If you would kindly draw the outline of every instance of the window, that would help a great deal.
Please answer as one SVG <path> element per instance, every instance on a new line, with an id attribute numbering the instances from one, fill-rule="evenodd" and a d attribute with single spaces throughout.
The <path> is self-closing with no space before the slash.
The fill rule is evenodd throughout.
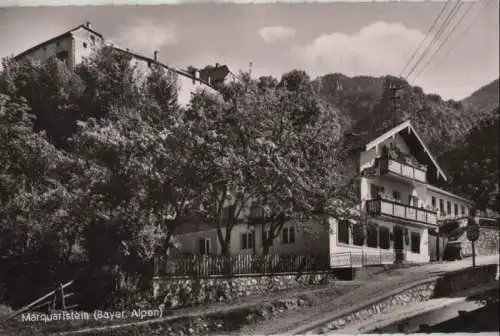
<path id="1" fill-rule="evenodd" d="M 253 232 L 247 232 L 249 233 L 245 233 L 241 234 L 241 250 L 251 249 L 254 247 L 255 239 L 255 233 Z"/>
<path id="2" fill-rule="evenodd" d="M 86 48 L 87 48 L 87 43 L 85 42 L 83 42 L 83 47 Z"/>
<path id="3" fill-rule="evenodd" d="M 364 228 L 362 224 L 356 224 L 352 226 L 353 240 L 353 244 L 357 246 L 363 246 L 364 244 L 365 237 L 364 232 Z"/>
<path id="4" fill-rule="evenodd" d="M 411 235 L 411 252 L 414 253 L 420 253 L 420 234 L 418 233 L 412 232 Z"/>
<path id="5" fill-rule="evenodd" d="M 376 198 L 380 195 L 381 196 L 384 192 L 384 187 L 381 187 L 374 184 L 371 184 L 370 189 L 371 187 L 370 193 L 371 191 L 371 198 Z"/>
<path id="6" fill-rule="evenodd" d="M 95 36 L 91 35 L 90 38 L 92 42 L 92 44 L 95 44 Z"/>
<path id="7" fill-rule="evenodd" d="M 57 59 L 58 59 L 63 62 L 67 65 L 68 55 L 69 55 L 68 51 L 62 51 L 56 54 Z"/>
<path id="8" fill-rule="evenodd" d="M 431 201 L 432 207 L 435 208 L 436 208 L 436 198 L 433 196 L 432 195 Z"/>
<path id="9" fill-rule="evenodd" d="M 409 199 L 409 205 L 416 207 L 418 207 L 418 197 L 414 196 L 411 196 L 410 194 Z"/>
<path id="10" fill-rule="evenodd" d="M 443 215 L 445 214 L 444 209 L 444 200 L 442 199 L 439 200 L 440 208 L 440 214 Z"/>
<path id="11" fill-rule="evenodd" d="M 288 228 L 283 228 L 282 233 L 282 238 L 283 244 L 291 244 L 295 243 L 295 229 L 294 227 L 290 227 Z"/>
<path id="12" fill-rule="evenodd" d="M 223 208 L 222 217 L 224 219 L 228 219 L 233 217 L 234 213 L 234 205 L 231 205 Z"/>
<path id="13" fill-rule="evenodd" d="M 349 222 L 345 220 L 340 220 L 338 223 L 338 230 L 337 237 L 338 235 L 338 240 L 340 243 L 349 244 L 350 244 L 349 233 Z"/>
<path id="14" fill-rule="evenodd" d="M 447 214 L 450 215 L 451 213 L 451 202 L 449 201 L 447 201 Z"/>
<path id="15" fill-rule="evenodd" d="M 381 226 L 379 228 L 379 238 L 380 242 L 379 244 L 380 248 L 385 249 L 389 249 L 390 247 L 390 231 L 388 228 Z"/>
<path id="16" fill-rule="evenodd" d="M 465 215 L 465 206 L 463 205 L 461 205 L 461 214 L 464 215 Z"/>
<path id="17" fill-rule="evenodd" d="M 392 194 L 394 202 L 395 201 L 400 201 L 401 197 L 400 192 L 395 190 Z"/>
<path id="18" fill-rule="evenodd" d="M 458 205 L 456 204 L 454 204 L 454 215 L 457 216 L 458 216 Z"/>
<path id="19" fill-rule="evenodd" d="M 198 253 L 202 255 L 209 255 L 211 252 L 211 248 L 210 239 L 206 238 L 201 238 L 199 239 L 198 240 Z"/>
<path id="20" fill-rule="evenodd" d="M 377 248 L 378 246 L 378 227 L 376 224 L 372 223 L 373 224 L 368 224 L 367 229 L 367 238 L 366 236 L 367 245 L 368 247 Z"/>

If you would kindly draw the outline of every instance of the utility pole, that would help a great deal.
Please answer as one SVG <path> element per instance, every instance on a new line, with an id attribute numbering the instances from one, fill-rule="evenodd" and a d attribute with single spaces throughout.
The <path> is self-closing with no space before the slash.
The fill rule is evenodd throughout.
<path id="1" fill-rule="evenodd" d="M 397 95 L 397 93 L 398 91 L 402 89 L 402 88 L 403 87 L 394 85 L 392 83 L 389 85 L 389 89 L 391 93 L 390 98 L 392 101 L 394 115 L 397 111 L 397 108 L 396 101 L 401 98 Z"/>
<path id="2" fill-rule="evenodd" d="M 339 108 L 341 109 L 342 107 L 343 97 L 342 95 L 343 87 L 339 80 L 337 80 L 336 83 L 336 91 L 339 98 Z"/>

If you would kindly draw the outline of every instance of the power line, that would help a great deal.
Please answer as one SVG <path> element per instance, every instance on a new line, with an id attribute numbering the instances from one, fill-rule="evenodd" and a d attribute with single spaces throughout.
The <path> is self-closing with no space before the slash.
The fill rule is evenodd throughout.
<path id="1" fill-rule="evenodd" d="M 405 77 L 405 79 L 408 79 L 425 58 L 431 50 L 432 45 L 436 43 L 447 28 L 451 21 L 455 16 L 463 4 L 462 0 L 458 0 L 455 5 L 449 13 L 445 20 L 441 25 L 441 26 L 437 32 L 433 37 L 430 43 L 421 55 L 410 71 Z"/>
<path id="2" fill-rule="evenodd" d="M 471 23 L 464 31 L 460 36 L 464 37 L 472 28 L 478 21 L 479 23 L 478 19 L 488 6 L 491 3 L 493 3 L 493 0 L 488 0 L 483 8 L 479 10 L 479 11 L 472 21 Z M 434 66 L 438 66 L 449 56 L 451 52 L 455 50 L 455 49 L 459 44 L 459 43 L 463 40 L 459 38 L 452 46 L 441 60 L 436 64 L 436 62 Z"/>
<path id="3" fill-rule="evenodd" d="M 401 71 L 398 77 L 401 77 L 404 72 L 408 67 L 417 55 L 420 49 L 429 36 L 441 17 L 451 0 L 447 0 L 441 10 L 437 17 L 435 19 L 431 26 L 422 40 L 409 60 Z"/>
<path id="4" fill-rule="evenodd" d="M 409 73 L 405 77 L 405 79 L 408 79 L 422 62 L 423 62 L 426 57 L 431 50 L 432 46 L 439 41 L 439 39 L 443 33 L 447 28 L 449 24 L 456 14 L 462 5 L 461 0 L 457 0 L 454 6 L 450 11 L 445 19 L 441 24 L 441 25 L 429 44 L 427 46 L 423 53 L 420 56 L 417 61 L 411 69 Z"/>
<path id="5" fill-rule="evenodd" d="M 460 18 L 455 24 L 452 28 L 448 34 L 428 61 L 424 66 L 417 74 L 414 78 L 413 83 L 420 75 L 430 64 L 433 60 L 435 56 L 436 56 L 452 35 L 456 29 L 467 15 L 476 3 L 472 2 Z"/>

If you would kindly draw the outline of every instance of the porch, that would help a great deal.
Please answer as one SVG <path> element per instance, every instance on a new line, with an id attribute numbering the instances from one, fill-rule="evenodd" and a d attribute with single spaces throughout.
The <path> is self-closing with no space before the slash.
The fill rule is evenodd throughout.
<path id="1" fill-rule="evenodd" d="M 358 267 L 408 262 L 411 263 L 424 263 L 429 262 L 428 244 L 429 240 L 429 229 L 423 225 L 407 225 L 393 221 L 387 221 L 380 218 L 371 218 L 365 223 L 350 223 L 346 221 L 339 221 L 331 231 L 330 242 L 330 263 L 332 268 L 341 268 Z"/>

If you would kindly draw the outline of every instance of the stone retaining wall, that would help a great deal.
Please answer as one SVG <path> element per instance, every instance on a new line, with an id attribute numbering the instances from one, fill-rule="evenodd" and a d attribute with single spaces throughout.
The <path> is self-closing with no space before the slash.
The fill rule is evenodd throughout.
<path id="1" fill-rule="evenodd" d="M 405 306 L 422 302 L 435 298 L 449 296 L 464 290 L 492 282 L 496 279 L 497 265 L 490 265 L 471 268 L 450 273 L 440 278 L 398 293 L 380 301 L 369 305 L 358 311 L 347 314 L 331 322 L 315 331 L 318 334 L 323 334 L 333 330 L 341 329 L 351 324 L 357 323 L 363 320 L 367 317 L 394 309 L 401 306 Z"/>
<path id="2" fill-rule="evenodd" d="M 263 295 L 281 290 L 296 288 L 309 285 L 317 285 L 329 283 L 336 280 L 332 273 L 316 273 L 314 274 L 302 274 L 300 277 L 294 274 L 280 275 L 262 275 L 250 276 L 201 278 L 197 279 L 189 278 L 157 278 L 153 280 L 154 296 L 157 298 L 163 298 L 163 304 L 162 308 L 169 309 L 216 302 L 225 302 L 239 297 L 243 297 L 255 295 Z"/>
<path id="3" fill-rule="evenodd" d="M 134 326 L 112 331 L 108 330 L 101 332 L 107 335 L 147 335 L 160 334 L 170 336 L 227 334 L 235 331 L 246 325 L 266 320 L 271 317 L 318 304 L 306 297 L 296 296 L 285 299 L 278 299 L 249 306 L 244 306 L 225 312 L 218 312 L 210 313 L 200 316 L 173 317 L 165 321 Z M 465 287 L 474 287 L 481 282 L 487 282 L 494 279 L 495 265 L 472 268 L 449 274 L 437 279 L 432 279 L 401 290 L 369 305 L 341 316 L 327 325 L 314 331 L 315 334 L 324 333 L 330 330 L 339 329 L 358 322 L 366 317 L 413 303 L 422 302 L 441 295 L 448 295 Z M 329 281 L 333 277 L 324 275 L 310 275 L 299 280 L 295 280 L 293 275 L 279 276 L 284 286 L 288 283 L 297 285 L 307 283 L 307 281 Z M 262 291 L 266 288 L 265 281 L 271 281 L 264 276 L 259 282 L 258 277 L 241 277 L 228 280 L 240 282 L 240 286 L 248 288 L 261 284 Z M 220 284 L 229 279 L 205 279 L 196 280 L 205 283 L 215 280 L 214 283 Z M 102 334 L 95 329 L 83 334 L 95 335 Z M 442 284 L 450 284 L 447 288 L 450 292 L 438 288 Z M 174 282 L 169 282 L 171 288 L 175 288 Z"/>
<path id="4" fill-rule="evenodd" d="M 435 297 L 444 297 L 478 285 L 485 284 L 495 280 L 497 271 L 497 265 L 489 265 L 474 268 L 470 268 L 455 272 L 449 274 L 438 281 L 435 291 Z"/>
<path id="5" fill-rule="evenodd" d="M 313 333 L 322 334 L 334 330 L 341 329 L 348 325 L 364 320 L 368 317 L 400 307 L 418 303 L 429 300 L 433 297 L 436 281 L 432 281 L 409 289 L 400 293 L 370 305 L 369 305 L 358 311 L 350 313 L 335 320 L 320 328 Z"/>

